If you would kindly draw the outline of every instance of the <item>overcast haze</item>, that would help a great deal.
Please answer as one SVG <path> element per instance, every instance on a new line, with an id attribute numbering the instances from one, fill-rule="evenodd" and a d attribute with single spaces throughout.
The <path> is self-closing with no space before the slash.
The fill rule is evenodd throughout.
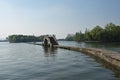
<path id="1" fill-rule="evenodd" d="M 65 38 L 68 33 L 74 33 L 81 30 L 83 32 L 84 32 L 86 28 L 91 29 L 97 25 L 103 26 L 108 23 L 111 22 L 120 25 L 120 0 L 0 0 L 0 38 L 4 38 L 8 36 L 8 35 L 15 34 L 36 35 L 36 36 L 40 35 L 49 34 L 55 34 L 57 38 Z"/>

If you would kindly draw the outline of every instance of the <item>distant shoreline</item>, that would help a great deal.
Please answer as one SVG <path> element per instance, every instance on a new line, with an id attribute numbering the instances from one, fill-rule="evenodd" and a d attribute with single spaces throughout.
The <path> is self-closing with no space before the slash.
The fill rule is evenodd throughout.
<path id="1" fill-rule="evenodd" d="M 0 42 L 10 42 L 7 40 L 0 40 Z"/>

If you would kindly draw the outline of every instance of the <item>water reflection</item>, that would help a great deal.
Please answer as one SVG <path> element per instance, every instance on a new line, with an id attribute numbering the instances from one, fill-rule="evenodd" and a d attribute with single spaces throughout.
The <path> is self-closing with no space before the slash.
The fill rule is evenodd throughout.
<path id="1" fill-rule="evenodd" d="M 33 45 L 21 43 L 18 44 L 18 43 L 11 44 L 7 43 L 5 44 L 1 43 L 0 46 L 0 80 L 120 80 L 119 76 L 120 78 L 119 72 L 116 72 L 115 74 L 111 71 L 105 68 L 99 64 L 91 58 L 79 52 L 72 51 L 60 49 L 45 47 L 44 47 Z M 67 42 L 64 43 L 67 44 Z M 80 45 L 77 43 L 76 43 L 76 44 Z M 71 45 L 72 47 L 72 42 Z M 7 46 L 2 46 L 5 45 Z M 85 44 L 84 42 L 83 44 Z M 102 63 L 104 63 L 103 61 Z M 2 44 L 4 45 L 1 45 Z"/>
<path id="2" fill-rule="evenodd" d="M 43 48 L 45 55 L 44 53 L 45 57 L 54 56 L 55 56 L 57 52 L 57 48 L 49 47 L 42 46 L 44 47 L 41 48 Z"/>

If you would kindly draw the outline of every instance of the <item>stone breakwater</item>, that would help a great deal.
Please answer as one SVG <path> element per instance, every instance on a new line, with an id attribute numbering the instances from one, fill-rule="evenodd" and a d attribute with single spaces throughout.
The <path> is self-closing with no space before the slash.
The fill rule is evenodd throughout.
<path id="1" fill-rule="evenodd" d="M 54 45 L 55 48 L 60 48 L 70 50 L 81 52 L 82 52 L 86 54 L 90 55 L 94 57 L 104 61 L 104 63 L 108 64 L 113 67 L 117 70 L 120 71 L 120 53 L 118 52 L 106 50 L 99 49 L 93 48 L 86 48 L 74 47 L 66 46 Z"/>

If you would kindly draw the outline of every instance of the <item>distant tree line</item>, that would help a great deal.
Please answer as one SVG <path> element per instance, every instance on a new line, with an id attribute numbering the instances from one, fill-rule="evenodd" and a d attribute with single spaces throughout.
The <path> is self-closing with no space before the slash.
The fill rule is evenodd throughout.
<path id="1" fill-rule="evenodd" d="M 80 32 L 76 32 L 73 36 L 73 33 L 71 36 L 69 33 L 65 39 L 66 40 L 72 41 L 70 40 L 79 41 L 92 41 L 107 42 L 120 42 L 120 26 L 118 25 L 112 24 L 114 23 L 110 23 L 108 24 L 103 28 L 98 25 L 91 30 L 88 29 L 87 28 L 83 34 L 80 30 Z"/>
<path id="2" fill-rule="evenodd" d="M 8 41 L 12 43 L 21 42 L 38 42 L 43 40 L 43 36 L 39 36 L 37 37 L 33 35 L 11 35 L 7 37 Z"/>
<path id="3" fill-rule="evenodd" d="M 70 41 L 74 41 L 75 39 L 74 40 L 75 35 L 73 34 L 68 34 L 66 38 L 65 39 L 65 40 Z"/>

